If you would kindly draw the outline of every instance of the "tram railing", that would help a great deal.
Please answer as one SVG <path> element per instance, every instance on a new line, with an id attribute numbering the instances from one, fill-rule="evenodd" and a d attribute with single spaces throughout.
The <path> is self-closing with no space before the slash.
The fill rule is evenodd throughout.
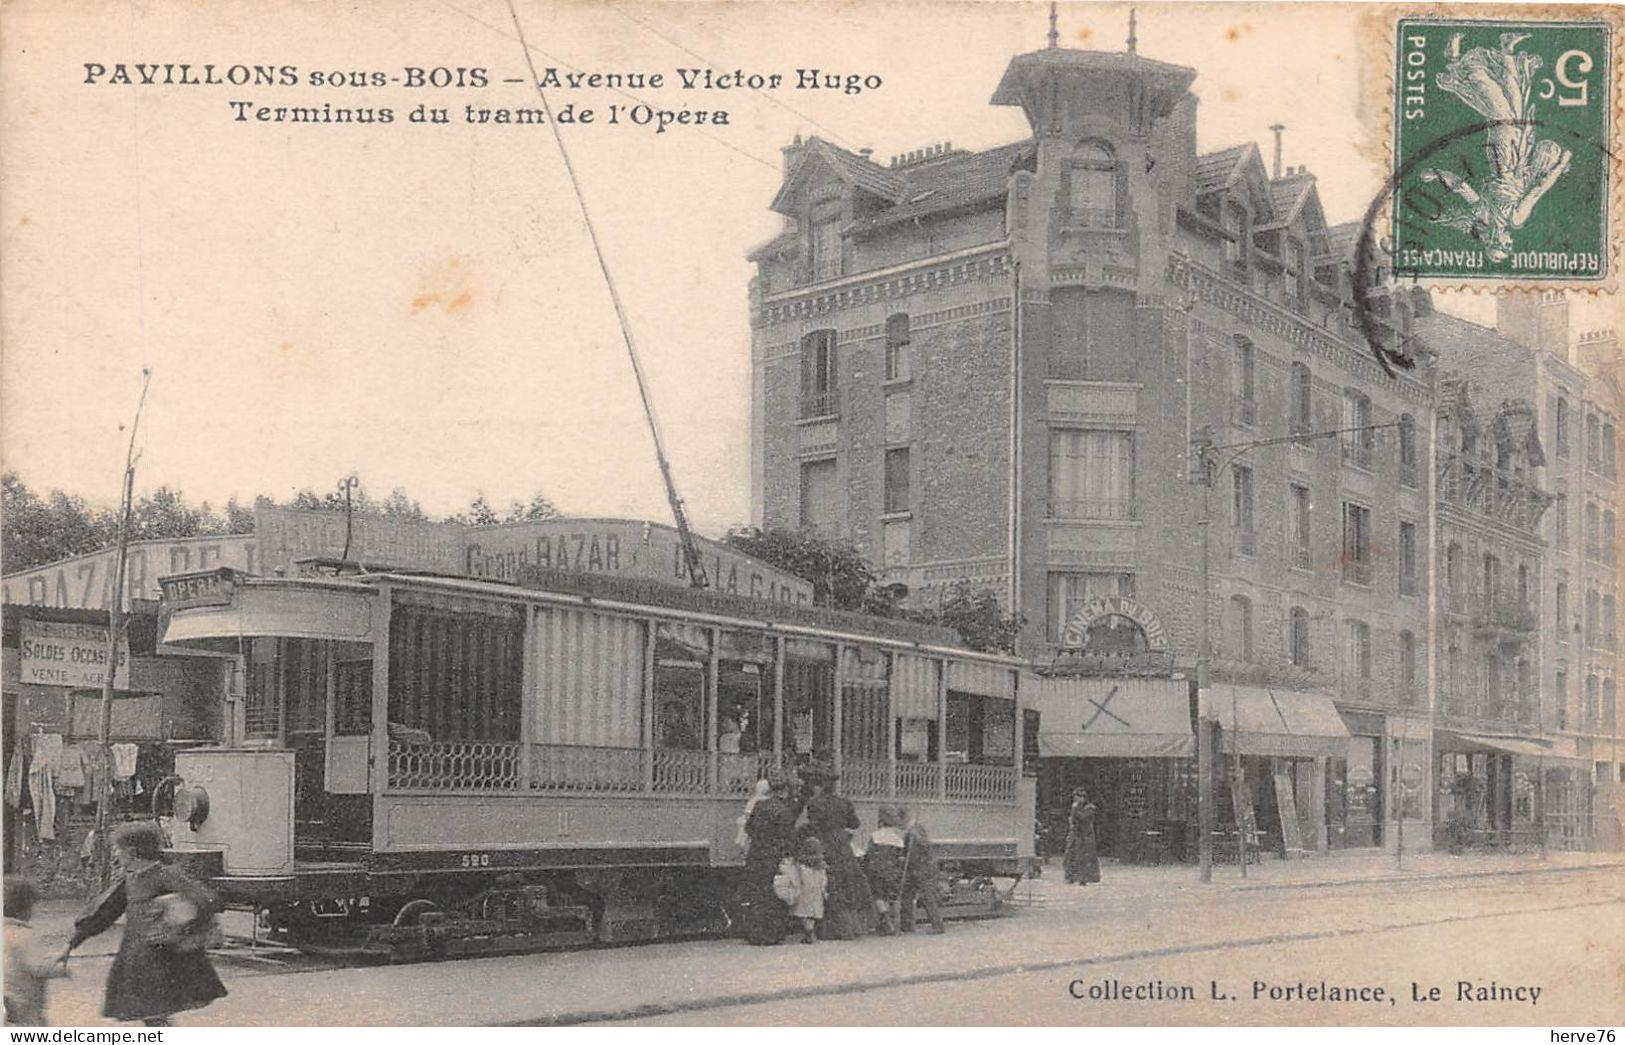
<path id="1" fill-rule="evenodd" d="M 534 744 L 527 746 L 516 742 L 391 740 L 388 755 L 388 785 L 390 791 L 475 794 L 536 793 L 623 794 L 744 795 L 775 761 L 774 753 L 717 753 L 714 782 L 711 770 L 713 752 L 693 750 Z M 850 758 L 842 761 L 842 791 L 850 797 L 1009 803 L 1017 798 L 1017 773 L 1013 767 L 955 763 L 905 762 Z"/>

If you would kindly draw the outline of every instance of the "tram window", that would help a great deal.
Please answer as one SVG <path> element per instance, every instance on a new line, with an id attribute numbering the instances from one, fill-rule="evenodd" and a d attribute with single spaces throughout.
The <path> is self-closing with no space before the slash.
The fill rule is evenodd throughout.
<path id="1" fill-rule="evenodd" d="M 402 600 L 393 607 L 390 633 L 389 722 L 403 730 L 426 733 L 429 741 L 515 741 L 519 739 L 525 625 L 522 617 L 504 612 L 454 613 Z"/>
<path id="2" fill-rule="evenodd" d="M 810 757 L 832 749 L 835 649 L 831 644 L 800 640 L 791 640 L 786 643 L 786 660 L 784 678 L 784 750 L 795 756 Z"/>
<path id="3" fill-rule="evenodd" d="M 372 725 L 372 662 L 368 659 L 342 659 L 337 662 L 335 673 L 335 733 L 339 735 L 364 735 L 370 733 Z"/>
<path id="4" fill-rule="evenodd" d="M 857 647 L 843 648 L 842 741 L 843 758 L 884 762 L 886 758 L 887 725 L 890 714 L 889 683 L 889 658 L 883 652 Z"/>
<path id="5" fill-rule="evenodd" d="M 719 633 L 718 654 L 718 750 L 726 754 L 754 754 L 774 751 L 774 642 L 763 634 L 723 630 Z"/>
<path id="6" fill-rule="evenodd" d="M 1007 699 L 950 690 L 948 696 L 946 730 L 946 761 L 986 765 L 1014 765 L 1014 702 Z"/>
<path id="7" fill-rule="evenodd" d="M 283 698 L 286 708 L 286 733 L 326 733 L 326 702 L 330 644 L 319 640 L 287 639 L 281 642 L 281 664 L 283 675 Z"/>
<path id="8" fill-rule="evenodd" d="M 706 699 L 710 664 L 710 635 L 708 629 L 684 624 L 662 623 L 657 626 L 655 649 L 654 689 L 656 746 L 664 749 L 701 750 L 705 748 Z"/>
<path id="9" fill-rule="evenodd" d="M 270 638 L 251 639 L 246 676 L 247 687 L 244 711 L 245 738 L 278 738 L 281 727 L 281 695 L 276 660 L 277 640 Z"/>
<path id="10" fill-rule="evenodd" d="M 890 682 L 890 697 L 896 719 L 896 759 L 906 762 L 938 761 L 938 700 L 941 666 L 938 660 L 900 653 L 894 658 Z"/>

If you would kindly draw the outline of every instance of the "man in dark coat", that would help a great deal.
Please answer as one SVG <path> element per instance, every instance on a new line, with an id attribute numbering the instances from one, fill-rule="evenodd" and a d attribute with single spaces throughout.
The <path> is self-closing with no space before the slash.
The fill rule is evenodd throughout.
<path id="1" fill-rule="evenodd" d="M 787 907 L 773 891 L 773 880 L 782 861 L 795 853 L 795 813 L 787 798 L 790 780 L 783 772 L 775 768 L 767 772 L 769 795 L 755 805 L 745 825 L 749 846 L 747 851 L 740 897 L 743 936 L 754 945 L 781 944 L 786 928 Z"/>
<path id="2" fill-rule="evenodd" d="M 1086 792 L 1081 788 L 1074 792 L 1074 798 L 1069 814 L 1067 843 L 1064 861 L 1065 879 L 1068 883 L 1084 885 L 1091 883 L 1098 883 L 1101 879 L 1096 836 L 1095 819 L 1097 808 L 1089 799 Z"/>
<path id="3" fill-rule="evenodd" d="M 852 802 L 834 792 L 836 774 L 828 766 L 814 765 L 804 772 L 811 792 L 806 807 L 805 835 L 819 839 L 827 862 L 828 872 L 828 888 L 825 917 L 820 924 L 820 933 L 825 939 L 850 940 L 861 934 L 872 905 L 863 871 L 851 847 L 851 832 L 861 825 Z"/>
<path id="4" fill-rule="evenodd" d="M 924 905 L 932 926 L 931 932 L 941 935 L 945 930 L 943 919 L 939 909 L 938 884 L 939 874 L 929 834 L 912 811 L 905 810 L 906 826 L 900 905 L 900 928 L 903 933 L 912 933 L 915 928 L 915 898 Z"/>
<path id="5" fill-rule="evenodd" d="M 103 1015 L 116 1020 L 141 1020 L 149 1025 L 167 1025 L 172 1014 L 203 1006 L 227 993 L 204 950 L 207 927 L 213 924 L 214 904 L 207 891 L 177 868 L 161 864 L 161 835 L 155 822 L 143 821 L 123 825 L 113 834 L 112 845 L 124 876 L 96 899 L 76 923 L 68 950 L 111 927 L 121 915 L 128 914 L 125 932 L 108 976 Z"/>

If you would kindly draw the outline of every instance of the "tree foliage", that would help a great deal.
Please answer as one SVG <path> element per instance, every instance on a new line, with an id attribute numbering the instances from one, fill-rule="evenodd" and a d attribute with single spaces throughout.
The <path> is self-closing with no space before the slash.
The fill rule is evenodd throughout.
<path id="1" fill-rule="evenodd" d="M 3 532 L 0 562 L 8 573 L 107 548 L 117 542 L 118 509 L 92 507 L 80 496 L 53 489 L 42 496 L 27 485 L 15 472 L 3 473 L 3 498 L 0 502 L 0 528 Z M 207 502 L 189 503 L 181 490 L 165 485 L 137 497 L 132 505 L 128 535 L 131 541 L 186 537 L 253 533 L 255 507 L 275 507 L 277 502 L 262 494 L 249 506 L 232 497 L 219 511 Z M 466 511 L 448 519 L 477 525 L 550 518 L 560 514 L 546 494 L 539 491 L 527 502 L 512 501 L 504 520 L 481 493 Z M 353 511 L 418 522 L 437 522 L 400 486 L 380 501 L 370 496 L 362 485 L 352 492 Z M 322 495 L 307 487 L 296 492 L 286 506 L 304 510 L 344 511 L 344 495 L 336 489 Z"/>
<path id="2" fill-rule="evenodd" d="M 963 581 L 945 593 L 935 606 L 906 606 L 907 589 L 900 585 L 882 583 L 880 575 L 853 543 L 810 532 L 778 528 L 737 527 L 725 534 L 724 543 L 756 559 L 805 579 L 813 585 L 815 605 L 936 624 L 954 629 L 969 649 L 1012 652 L 1024 621 L 1005 612 L 993 591 Z"/>
<path id="3" fill-rule="evenodd" d="M 1024 621 L 1021 617 L 1006 613 L 991 589 L 974 587 L 969 581 L 961 581 L 946 593 L 937 606 L 914 611 L 908 615 L 916 619 L 947 626 L 957 631 L 966 647 L 980 651 L 1013 653 Z"/>
<path id="4" fill-rule="evenodd" d="M 724 536 L 723 541 L 740 552 L 802 578 L 812 584 L 814 604 L 840 610 L 864 611 L 874 609 L 869 596 L 877 581 L 875 570 L 852 542 L 827 537 L 814 532 L 779 528 L 735 527 Z"/>

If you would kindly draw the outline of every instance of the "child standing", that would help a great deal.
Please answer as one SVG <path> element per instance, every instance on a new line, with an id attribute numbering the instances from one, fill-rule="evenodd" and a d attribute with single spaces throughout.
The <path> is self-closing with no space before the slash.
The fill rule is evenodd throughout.
<path id="1" fill-rule="evenodd" d="M 863 861 L 863 865 L 880 923 L 880 934 L 895 935 L 899 932 L 899 898 L 902 888 L 903 856 L 905 844 L 901 814 L 891 806 L 882 806 L 878 812 L 878 827 L 870 836 Z"/>
<path id="2" fill-rule="evenodd" d="M 828 872 L 822 843 L 816 837 L 808 837 L 801 843 L 796 859 L 799 882 L 795 901 L 790 906 L 790 914 L 801 921 L 803 945 L 815 943 L 818 924 L 825 915 L 825 902 L 828 884 Z"/>
<path id="3" fill-rule="evenodd" d="M 46 979 L 66 976 L 66 948 L 46 951 L 30 925 L 36 896 L 32 881 L 18 876 L 7 876 L 4 880 L 4 1008 L 6 1024 L 17 1026 L 45 1026 Z"/>

